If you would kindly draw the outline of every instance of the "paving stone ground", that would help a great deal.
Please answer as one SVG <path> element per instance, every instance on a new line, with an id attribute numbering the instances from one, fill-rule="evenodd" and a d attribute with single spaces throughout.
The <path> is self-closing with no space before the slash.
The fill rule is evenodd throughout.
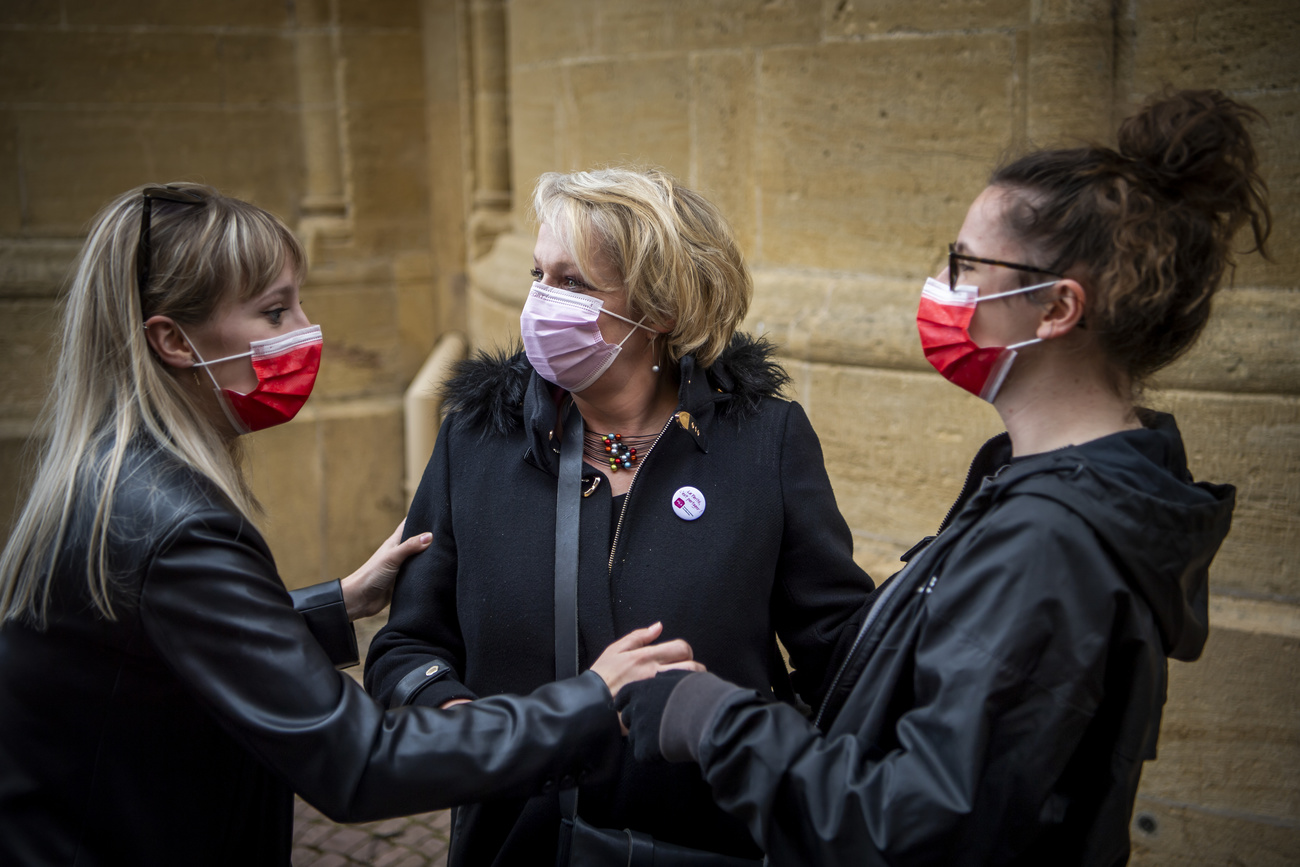
<path id="1" fill-rule="evenodd" d="M 450 828 L 450 811 L 442 811 L 355 825 L 335 824 L 299 798 L 295 804 L 295 823 L 291 864 L 295 867 L 429 867 L 445 867 Z"/>
<path id="2" fill-rule="evenodd" d="M 429 867 L 445 867 L 450 828 L 450 811 L 441 811 L 354 825 L 336 824 L 299 798 L 295 803 L 295 822 L 291 864 L 295 867 Z M 363 660 L 371 639 L 387 618 L 387 610 L 375 617 L 357 621 L 357 637 Z M 362 666 L 347 670 L 357 681 L 361 680 Z"/>

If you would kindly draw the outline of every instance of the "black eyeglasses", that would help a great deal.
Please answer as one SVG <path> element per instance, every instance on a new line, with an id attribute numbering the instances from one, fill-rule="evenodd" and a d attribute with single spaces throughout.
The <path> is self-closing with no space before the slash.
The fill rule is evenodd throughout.
<path id="1" fill-rule="evenodd" d="M 957 252 L 954 244 L 949 244 L 948 261 L 949 286 L 951 291 L 955 292 L 955 288 L 958 284 L 957 279 L 956 262 L 960 260 L 1000 266 L 1027 272 L 1045 274 L 1064 279 L 1065 275 L 1038 267 L 978 257 Z"/>
<path id="2" fill-rule="evenodd" d="M 143 311 L 144 294 L 150 274 L 151 250 L 151 228 L 153 203 L 155 200 L 190 205 L 202 205 L 206 203 L 206 198 L 192 191 L 170 186 L 147 187 L 143 192 L 140 233 L 137 250 L 137 287 Z"/>

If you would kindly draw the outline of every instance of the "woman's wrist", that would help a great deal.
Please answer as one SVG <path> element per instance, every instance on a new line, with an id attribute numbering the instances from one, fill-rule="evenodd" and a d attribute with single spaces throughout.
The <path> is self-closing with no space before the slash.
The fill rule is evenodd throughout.
<path id="1" fill-rule="evenodd" d="M 364 591 L 364 582 L 354 573 L 339 580 L 343 600 L 349 621 L 354 621 L 377 613 L 382 607 L 375 607 L 372 600 L 368 599 Z"/>

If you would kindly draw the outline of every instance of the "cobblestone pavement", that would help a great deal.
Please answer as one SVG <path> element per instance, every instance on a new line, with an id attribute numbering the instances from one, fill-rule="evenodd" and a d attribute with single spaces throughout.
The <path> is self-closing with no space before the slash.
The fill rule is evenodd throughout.
<path id="1" fill-rule="evenodd" d="M 291 864 L 295 867 L 349 867 L 354 864 L 369 867 L 445 867 L 450 826 L 450 811 L 442 811 L 355 825 L 344 825 L 333 823 L 301 799 L 297 799 L 295 805 L 295 823 Z"/>
<path id="2" fill-rule="evenodd" d="M 450 828 L 450 811 L 441 811 L 354 825 L 335 824 L 300 798 L 295 800 L 295 821 L 291 864 L 295 867 L 352 867 L 359 864 L 368 867 L 445 867 Z M 363 661 L 372 637 L 388 618 L 386 610 L 379 615 L 356 622 L 359 648 Z M 361 681 L 362 666 L 356 666 L 346 672 Z"/>

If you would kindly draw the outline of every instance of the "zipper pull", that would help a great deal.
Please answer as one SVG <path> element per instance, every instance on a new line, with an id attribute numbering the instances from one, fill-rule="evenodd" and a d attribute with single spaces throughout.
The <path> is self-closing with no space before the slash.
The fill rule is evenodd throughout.
<path id="1" fill-rule="evenodd" d="M 922 539 L 910 548 L 903 554 L 899 558 L 901 562 L 908 563 L 918 553 L 930 544 L 937 536 L 929 535 Z"/>

